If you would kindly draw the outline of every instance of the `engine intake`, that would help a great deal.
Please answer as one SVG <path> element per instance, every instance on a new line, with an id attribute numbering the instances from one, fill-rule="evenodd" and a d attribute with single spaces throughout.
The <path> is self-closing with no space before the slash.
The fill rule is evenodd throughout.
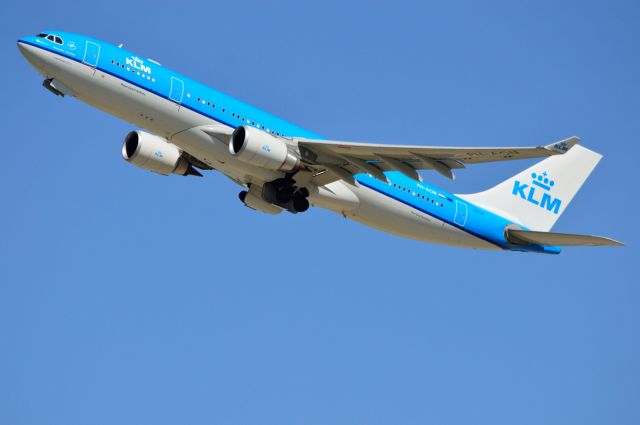
<path id="1" fill-rule="evenodd" d="M 295 155 L 289 152 L 287 145 L 283 140 L 275 137 L 265 132 L 249 126 L 239 126 L 233 133 L 229 145 L 229 151 L 231 155 L 235 156 L 240 160 L 247 163 L 272 170 L 288 172 L 297 168 L 299 164 L 299 158 Z"/>
<path id="2" fill-rule="evenodd" d="M 125 160 L 143 169 L 164 175 L 168 175 L 172 173 L 182 175 L 194 174 L 189 161 L 182 156 L 182 152 L 174 145 L 157 136 L 141 131 L 131 131 L 125 138 L 122 148 L 122 155 Z"/>

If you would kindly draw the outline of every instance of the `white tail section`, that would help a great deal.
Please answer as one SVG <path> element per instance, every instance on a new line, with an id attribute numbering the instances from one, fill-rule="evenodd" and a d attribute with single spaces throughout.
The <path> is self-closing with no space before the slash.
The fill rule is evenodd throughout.
<path id="1" fill-rule="evenodd" d="M 511 178 L 488 190 L 478 193 L 458 196 L 463 199 L 503 216 L 532 230 L 539 231 L 549 231 L 569 204 L 602 157 L 601 155 L 579 145 L 575 145 L 564 154 L 552 156 L 540 162 Z"/>

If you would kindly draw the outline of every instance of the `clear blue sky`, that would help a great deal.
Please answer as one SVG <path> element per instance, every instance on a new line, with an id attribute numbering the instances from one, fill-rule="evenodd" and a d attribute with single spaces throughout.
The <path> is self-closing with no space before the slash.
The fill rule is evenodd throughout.
<path id="1" fill-rule="evenodd" d="M 638 280 L 637 176 L 640 126 L 640 10 L 637 2 L 589 1 L 378 3 L 322 2 L 67 2 L 12 1 L 3 6 L 0 78 L 3 83 L 0 269 L 0 424 L 262 424 L 640 424 L 640 291 Z M 158 176 L 132 167 L 120 158 L 121 141 L 132 126 L 75 100 L 51 96 L 15 47 L 15 39 L 47 29 L 78 32 L 116 43 L 328 137 L 362 141 L 443 145 L 538 145 L 579 134 L 584 145 L 605 155 L 601 163 L 554 230 L 605 235 L 627 242 L 627 248 L 567 249 L 559 256 L 474 251 L 430 245 L 383 234 L 320 209 L 299 215 L 265 216 L 243 207 L 237 198 L 238 187 L 214 172 L 202 179 Z M 470 166 L 452 183 L 432 173 L 425 176 L 435 184 L 462 194 L 490 187 L 532 162 Z"/>

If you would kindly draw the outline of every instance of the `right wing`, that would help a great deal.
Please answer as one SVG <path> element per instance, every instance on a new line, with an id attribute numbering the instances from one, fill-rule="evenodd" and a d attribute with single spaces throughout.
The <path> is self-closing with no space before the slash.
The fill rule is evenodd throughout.
<path id="1" fill-rule="evenodd" d="M 305 165 L 314 172 L 313 181 L 319 186 L 341 179 L 354 183 L 353 175 L 364 172 L 386 182 L 385 171 L 398 171 L 415 180 L 422 180 L 416 170 L 432 169 L 449 178 L 454 179 L 453 169 L 464 168 L 466 164 L 471 164 L 520 159 L 545 157 L 564 154 L 581 139 L 574 136 L 549 145 L 533 147 L 459 147 L 375 144 L 324 140 L 293 137 L 285 139 L 296 147 Z M 233 129 L 224 125 L 204 125 L 200 129 L 210 137 L 228 145 Z"/>
<path id="2" fill-rule="evenodd" d="M 449 178 L 454 179 L 453 168 L 464 168 L 466 164 L 471 164 L 519 159 L 546 157 L 565 153 L 581 139 L 575 136 L 546 146 L 530 147 L 449 147 L 376 144 L 333 141 L 298 138 L 293 138 L 299 149 L 304 162 L 319 171 L 324 170 L 342 179 L 353 180 L 352 175 L 364 172 L 386 182 L 384 171 L 398 171 L 415 180 L 422 180 L 416 170 L 432 169 Z"/>

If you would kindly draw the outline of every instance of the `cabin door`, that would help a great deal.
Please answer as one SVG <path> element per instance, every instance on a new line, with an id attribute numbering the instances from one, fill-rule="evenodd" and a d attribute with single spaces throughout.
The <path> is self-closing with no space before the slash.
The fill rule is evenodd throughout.
<path id="1" fill-rule="evenodd" d="M 100 45 L 94 42 L 86 41 L 84 58 L 82 62 L 94 68 L 97 66 L 98 61 L 100 53 Z"/>
<path id="2" fill-rule="evenodd" d="M 184 90 L 184 85 L 182 80 L 172 76 L 171 79 L 171 85 L 169 98 L 176 103 L 180 104 L 183 98 Z"/>
<path id="3" fill-rule="evenodd" d="M 456 199 L 455 204 L 456 208 L 454 220 L 454 223 L 462 227 L 464 227 L 465 223 L 466 223 L 468 211 L 467 206 L 467 204 Z"/>

